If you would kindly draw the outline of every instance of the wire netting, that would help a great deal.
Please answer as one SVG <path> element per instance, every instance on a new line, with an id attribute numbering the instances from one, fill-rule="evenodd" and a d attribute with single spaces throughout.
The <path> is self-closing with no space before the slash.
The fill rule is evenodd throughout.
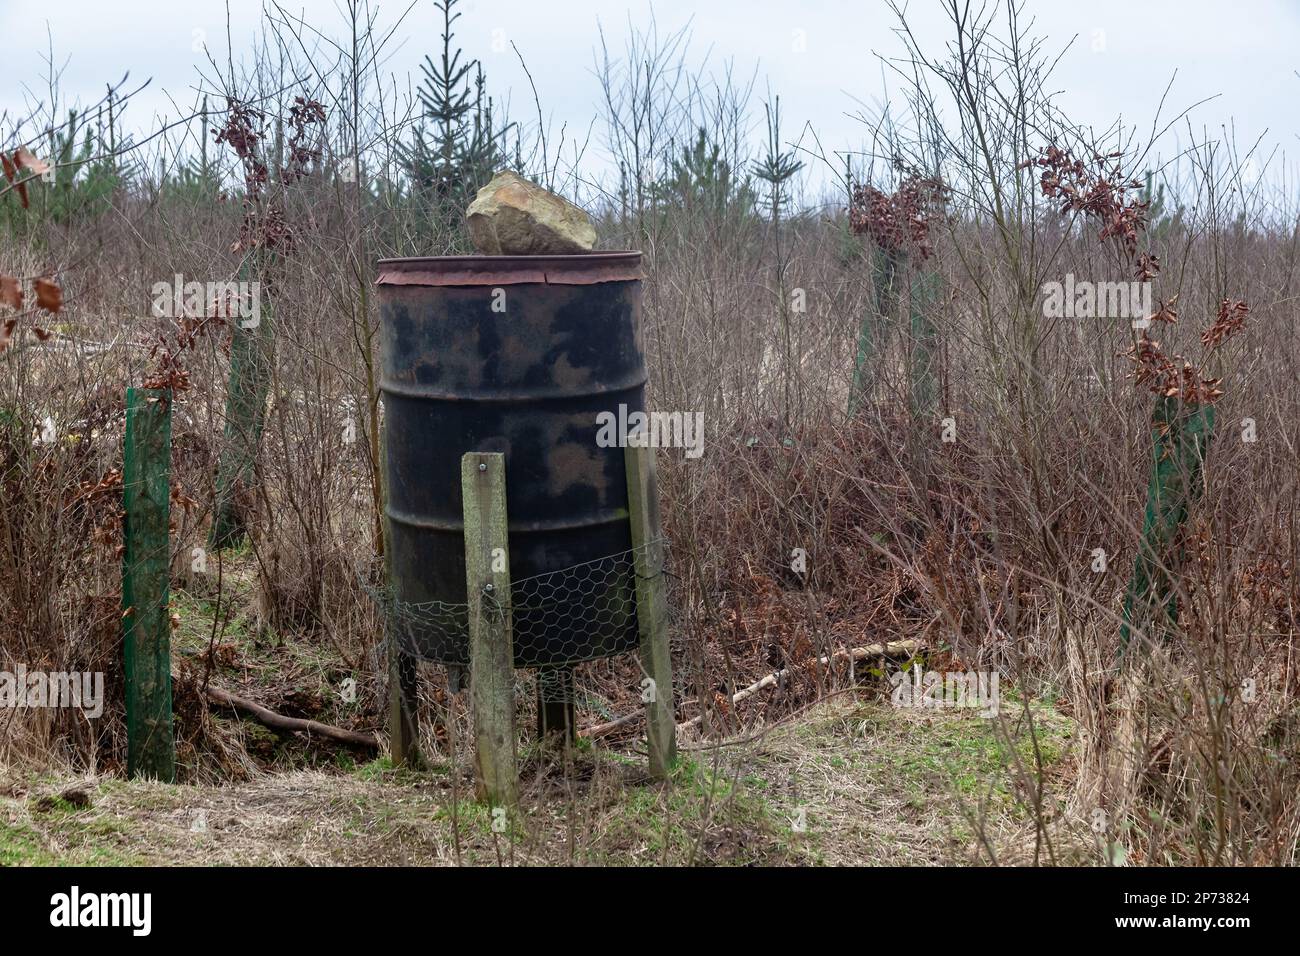
<path id="1" fill-rule="evenodd" d="M 498 617 L 510 612 L 514 659 L 516 668 L 555 668 L 608 657 L 635 649 L 639 642 L 636 603 L 637 565 L 644 564 L 648 578 L 666 574 L 668 548 L 662 537 L 639 547 L 572 566 L 512 581 L 508 602 L 488 592 L 483 595 L 485 613 Z M 401 651 L 415 657 L 456 666 L 468 665 L 469 603 L 436 601 L 412 602 L 402 600 L 392 584 L 380 589 L 368 589 L 381 606 L 386 625 Z"/>

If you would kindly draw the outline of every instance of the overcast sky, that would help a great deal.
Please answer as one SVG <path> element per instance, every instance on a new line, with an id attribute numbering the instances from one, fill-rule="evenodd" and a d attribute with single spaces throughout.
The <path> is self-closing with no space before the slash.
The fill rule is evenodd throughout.
<path id="1" fill-rule="evenodd" d="M 740 75 L 758 69 L 757 100 L 769 89 L 781 95 L 785 131 L 792 135 L 806 122 L 813 124 L 827 151 L 861 147 L 864 133 L 852 114 L 880 106 L 891 85 L 876 55 L 897 56 L 902 50 L 885 0 L 715 0 L 693 3 L 683 0 L 463 0 L 457 34 L 468 55 L 482 59 L 493 93 L 510 98 L 515 115 L 533 113 L 532 92 L 512 50 L 493 51 L 503 38 L 518 45 L 531 70 L 552 126 L 586 130 L 597 111 L 599 88 L 592 71 L 599 22 L 617 50 L 631 20 L 647 24 L 652 8 L 662 34 L 691 22 L 696 60 L 707 55 L 714 66 L 732 58 Z M 1300 147 L 1300 0 L 1027 0 L 1026 11 L 1054 51 L 1070 46 L 1053 77 L 1063 107 L 1076 121 L 1104 128 L 1116 118 L 1149 126 L 1166 85 L 1177 70 L 1166 114 L 1217 95 L 1192 113 L 1194 126 L 1217 136 L 1232 122 L 1242 151 L 1264 134 L 1263 159 L 1277 146 L 1273 176 L 1280 176 Z M 175 103 L 190 106 L 205 42 L 220 62 L 225 58 L 226 3 L 216 0 L 0 0 L 0 37 L 4 37 L 5 63 L 0 109 L 22 109 L 25 86 L 42 99 L 47 45 L 52 42 L 65 100 L 94 101 L 107 83 L 129 70 L 133 80 L 154 80 L 127 113 L 131 126 L 147 130 L 159 115 L 177 116 Z M 402 77 L 437 47 L 441 24 L 430 0 L 418 0 L 400 30 L 389 68 Z M 938 56 L 951 31 L 938 0 L 911 0 L 908 17 L 922 46 Z M 342 35 L 344 21 L 334 0 L 285 1 L 285 7 L 328 34 Z M 229 0 L 234 46 L 244 47 L 261 22 L 262 0 Z M 379 6 L 382 22 L 391 22 L 410 1 L 396 0 Z M 1178 148 L 1172 136 L 1160 145 L 1166 157 Z M 603 162 L 597 150 L 588 161 Z"/>

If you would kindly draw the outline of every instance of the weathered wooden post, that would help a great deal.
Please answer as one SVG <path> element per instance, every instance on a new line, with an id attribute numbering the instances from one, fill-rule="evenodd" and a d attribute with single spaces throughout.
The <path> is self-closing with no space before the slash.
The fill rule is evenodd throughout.
<path id="1" fill-rule="evenodd" d="M 169 389 L 128 389 L 123 475 L 124 545 L 122 597 L 129 775 L 175 782 L 175 750 L 172 721 L 169 595 L 169 530 L 171 415 L 172 394 Z"/>
<path id="2" fill-rule="evenodd" d="M 423 763 L 419 747 L 418 692 L 418 660 L 401 649 L 396 629 L 388 621 L 389 687 L 389 721 L 391 760 L 394 767 L 419 767 Z"/>
<path id="3" fill-rule="evenodd" d="M 479 800 L 497 806 L 517 804 L 518 791 L 514 710 L 511 594 L 504 454 L 472 452 L 463 455 L 461 470 L 469 627 L 469 658 L 471 706 L 474 721 L 476 794 Z"/>
<path id="4" fill-rule="evenodd" d="M 403 648 L 400 635 L 401 629 L 395 616 L 399 611 L 395 595 L 385 595 L 393 600 L 392 606 L 385 600 L 382 606 L 389 658 L 389 711 L 388 715 L 391 760 L 394 767 L 420 767 L 423 763 L 419 746 L 418 688 L 418 659 Z M 380 472 L 382 512 L 381 518 L 384 522 L 384 541 L 392 535 L 387 526 L 386 508 L 388 499 L 388 473 L 386 465 Z M 392 582 L 391 549 L 384 548 L 384 582 Z M 387 462 L 387 431 L 380 432 L 380 462 Z"/>
<path id="5" fill-rule="evenodd" d="M 576 694 L 573 668 L 566 666 L 538 668 L 537 680 L 538 736 L 539 740 L 571 743 L 576 741 Z"/>
<path id="6" fill-rule="evenodd" d="M 664 544 L 661 534 L 653 452 L 645 441 L 645 432 L 634 445 L 630 435 L 625 452 L 638 625 L 642 666 L 645 672 L 642 698 L 647 707 L 647 734 L 650 773 L 658 779 L 667 779 L 676 760 L 676 730 L 673 700 L 673 679 L 668 634 L 667 600 L 664 583 Z"/>

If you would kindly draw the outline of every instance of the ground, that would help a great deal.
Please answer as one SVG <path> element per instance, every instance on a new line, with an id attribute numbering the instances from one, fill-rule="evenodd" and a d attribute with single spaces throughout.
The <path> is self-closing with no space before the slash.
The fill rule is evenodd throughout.
<path id="1" fill-rule="evenodd" d="M 971 712 L 900 710 L 876 693 L 832 699 L 768 731 L 714 746 L 689 745 L 669 786 L 646 779 L 642 755 L 583 744 L 564 757 L 525 754 L 520 814 L 496 819 L 474 801 L 469 775 L 439 765 L 420 772 L 392 769 L 384 759 L 354 765 L 344 754 L 330 768 L 257 773 L 247 782 L 217 786 L 181 785 L 6 771 L 0 778 L 0 865 L 107 864 L 315 865 L 464 864 L 731 865 L 1028 863 L 1036 859 L 1081 862 L 1082 848 L 1063 858 L 1059 834 L 1049 851 L 1037 844 L 1031 803 L 1055 807 L 1072 740 L 1073 723 L 1044 705 L 1031 709 L 1038 747 L 1031 742 L 1025 710 L 1004 707 L 1004 720 L 986 720 Z M 1045 782 L 1042 795 L 1018 782 L 1032 778 Z"/>

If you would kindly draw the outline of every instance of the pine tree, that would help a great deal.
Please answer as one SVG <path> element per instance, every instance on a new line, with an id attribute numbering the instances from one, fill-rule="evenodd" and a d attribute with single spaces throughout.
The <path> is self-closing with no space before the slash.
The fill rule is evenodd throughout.
<path id="1" fill-rule="evenodd" d="M 763 159 L 755 163 L 754 175 L 768 185 L 768 205 L 772 221 L 777 224 L 790 199 L 786 184 L 805 166 L 803 162 L 795 159 L 795 151 L 782 151 L 780 147 L 780 104 L 778 95 L 773 105 L 765 105 L 768 135 L 767 152 Z"/>
<path id="2" fill-rule="evenodd" d="M 463 241 L 460 228 L 463 211 L 503 160 L 502 144 L 511 124 L 497 125 L 482 69 L 478 60 L 462 61 L 463 50 L 454 43 L 453 25 L 461 15 L 454 10 L 459 0 L 434 0 L 444 19 L 441 55 L 437 61 L 427 54 L 421 67 L 423 77 L 418 92 L 423 117 L 414 130 L 411 143 L 403 153 L 415 200 L 426 218 L 450 227 L 457 242 Z"/>
<path id="3" fill-rule="evenodd" d="M 709 139 L 705 128 L 699 127 L 693 146 L 681 148 L 679 156 L 673 159 L 671 169 L 652 189 L 652 196 L 658 205 L 684 211 L 693 215 L 708 214 L 718 220 L 732 213 L 743 216 L 752 210 L 756 198 L 748 177 L 738 177 L 718 145 Z"/>

